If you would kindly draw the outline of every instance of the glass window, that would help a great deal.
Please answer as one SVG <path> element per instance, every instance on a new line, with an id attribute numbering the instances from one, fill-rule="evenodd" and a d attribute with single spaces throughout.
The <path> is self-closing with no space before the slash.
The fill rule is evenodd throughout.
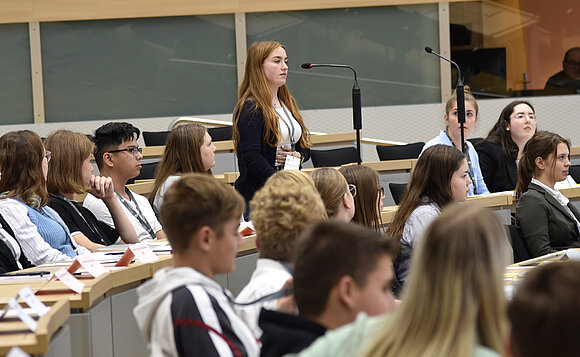
<path id="1" fill-rule="evenodd" d="M 55 122 L 104 119 L 113 119 L 223 113 L 231 110 L 236 103 L 237 79 L 234 24 L 234 15 L 182 17 L 45 23 L 41 26 L 46 122 Z"/>
<path id="2" fill-rule="evenodd" d="M 350 107 L 352 98 L 353 74 L 347 69 L 332 69 L 320 68 L 304 70 L 299 67 L 303 63 L 335 63 L 351 65 L 357 70 L 363 107 L 436 102 L 440 101 L 440 79 L 439 60 L 428 55 L 423 50 L 426 45 L 438 49 L 438 4 L 340 9 L 246 14 L 247 37 L 248 45 L 256 41 L 277 40 L 286 46 L 289 59 L 288 86 L 302 109 Z"/>
<path id="3" fill-rule="evenodd" d="M 450 2 L 451 45 L 452 58 L 460 64 L 465 81 L 479 97 L 573 94 L 580 92 L 580 48 L 570 53 L 567 60 L 564 59 L 565 53 L 571 48 L 580 46 L 580 28 L 578 24 L 578 13 L 580 6 L 576 0 L 545 1 L 541 0 L 499 0 L 495 1 Z"/>
<path id="4" fill-rule="evenodd" d="M 33 108 L 31 83 L 30 50 L 28 24 L 2 24 L 0 28 L 0 104 L 1 111 L 0 120 L 0 125 L 13 124 L 33 123 Z"/>

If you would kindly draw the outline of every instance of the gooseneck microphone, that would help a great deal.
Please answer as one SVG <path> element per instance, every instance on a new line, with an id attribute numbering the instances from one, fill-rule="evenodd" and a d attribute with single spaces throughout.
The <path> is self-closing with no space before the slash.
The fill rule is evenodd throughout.
<path id="1" fill-rule="evenodd" d="M 443 56 L 436 52 L 430 47 L 426 46 L 425 49 L 426 53 L 432 54 L 450 63 L 456 67 L 458 74 L 457 82 L 456 87 L 457 107 L 458 117 L 458 121 L 460 125 L 461 139 L 462 146 L 461 150 L 466 156 L 467 154 L 464 135 L 465 111 L 465 107 L 464 86 L 462 79 L 461 72 L 460 68 L 457 63 Z"/>
<path id="2" fill-rule="evenodd" d="M 358 85 L 357 75 L 356 71 L 353 67 L 349 65 L 337 64 L 321 64 L 303 63 L 300 68 L 307 69 L 311 69 L 317 67 L 347 68 L 353 71 L 354 77 L 354 84 L 352 90 L 353 121 L 353 127 L 356 132 L 356 140 L 358 160 L 357 162 L 360 166 L 361 162 L 361 152 L 360 131 L 362 128 L 362 119 L 361 96 L 360 89 Z"/>

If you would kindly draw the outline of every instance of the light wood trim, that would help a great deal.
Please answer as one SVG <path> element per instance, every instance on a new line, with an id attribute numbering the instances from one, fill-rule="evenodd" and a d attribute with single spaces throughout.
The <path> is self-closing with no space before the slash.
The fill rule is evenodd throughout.
<path id="1" fill-rule="evenodd" d="M 253 12 L 288 11 L 360 7 L 406 5 L 444 2 L 439 0 L 428 1 L 424 0 L 318 0 L 314 1 L 306 0 L 281 1 L 245 0 L 220 0 L 216 1 L 198 0 L 174 0 L 168 1 L 148 0 L 3 0 L 0 3 L 0 23 L 15 23 L 110 19 L 153 17 L 180 16 L 218 14 L 229 14 Z M 453 2 L 460 2 L 460 0 L 449 0 Z"/>
<path id="2" fill-rule="evenodd" d="M 241 84 L 243 79 L 246 60 L 247 51 L 246 26 L 246 20 L 245 13 L 241 12 L 236 12 L 234 22 L 235 20 L 235 27 L 236 49 L 237 68 L 238 88 Z"/>
<path id="3" fill-rule="evenodd" d="M 30 22 L 29 27 L 30 62 L 31 68 L 32 92 L 33 106 L 34 124 L 45 123 L 44 97 L 43 86 L 42 58 L 41 49 L 40 26 L 38 22 Z"/>
<path id="4" fill-rule="evenodd" d="M 580 156 L 580 146 L 572 146 L 570 149 L 570 156 Z"/>
<path id="5" fill-rule="evenodd" d="M 450 25 L 449 2 L 439 2 L 439 42 L 440 54 L 448 58 L 451 58 L 450 47 L 451 49 L 450 40 L 450 30 L 449 32 Z M 440 66 L 441 101 L 445 103 L 452 93 L 451 74 L 451 64 L 432 55 L 434 60 L 440 60 Z"/>

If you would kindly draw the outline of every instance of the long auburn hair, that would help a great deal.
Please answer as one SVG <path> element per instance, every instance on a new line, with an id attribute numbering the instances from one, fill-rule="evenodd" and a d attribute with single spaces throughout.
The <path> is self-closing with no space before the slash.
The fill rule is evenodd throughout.
<path id="1" fill-rule="evenodd" d="M 442 145 L 435 145 L 426 149 L 419 158 L 413 171 L 405 193 L 401 201 L 393 219 L 386 232 L 387 236 L 400 239 L 402 235 L 405 223 L 413 211 L 423 203 L 423 196 L 440 206 L 441 208 L 451 202 L 452 198 L 450 183 L 453 173 L 459 169 L 465 158 L 461 151 L 452 146 Z"/>
<path id="2" fill-rule="evenodd" d="M 242 82 L 238 90 L 238 101 L 233 112 L 233 140 L 236 150 L 239 139 L 238 122 L 241 114 L 242 108 L 246 102 L 253 102 L 251 109 L 253 111 L 261 110 L 265 124 L 264 140 L 272 147 L 277 146 L 281 139 L 278 116 L 275 111 L 272 105 L 272 97 L 270 89 L 269 89 L 263 67 L 264 62 L 271 53 L 276 49 L 280 47 L 286 49 L 283 45 L 275 41 L 254 42 L 248 49 L 244 75 Z M 302 130 L 302 135 L 299 142 L 302 148 L 310 148 L 309 133 L 299 112 L 296 101 L 289 91 L 286 84 L 285 84 L 278 89 L 278 96 L 280 100 L 290 111 L 299 124 Z"/>
<path id="3" fill-rule="evenodd" d="M 517 100 L 508 104 L 502 111 L 497 121 L 484 140 L 501 146 L 503 154 L 516 161 L 519 150 L 517 144 L 512 140 L 510 132 L 506 130 L 515 107 L 520 104 L 524 104 L 530 107 L 535 114 L 535 109 L 528 101 L 522 100 Z"/>
<path id="4" fill-rule="evenodd" d="M 0 193 L 6 193 L 4 197 L 9 198 L 16 198 L 33 207 L 41 207 L 47 205 L 49 201 L 49 195 L 46 186 L 46 182 L 42 168 L 42 164 L 44 157 L 44 149 L 42 141 L 38 134 L 29 130 L 23 130 L 19 131 L 13 131 L 5 134 L 0 137 L 0 170 L 1 174 L 0 185 Z"/>
<path id="5" fill-rule="evenodd" d="M 570 150 L 570 142 L 559 135 L 548 131 L 538 131 L 525 145 L 522 158 L 520 160 L 518 167 L 518 181 L 515 190 L 516 198 L 519 198 L 522 194 L 528 190 L 529 183 L 534 176 L 537 166 L 535 162 L 536 157 L 540 157 L 545 160 L 551 155 L 556 155 L 558 144 L 565 143 Z M 555 159 L 552 164 L 552 168 L 555 164 Z"/>
<path id="6" fill-rule="evenodd" d="M 84 160 L 91 156 L 94 150 L 94 144 L 86 135 L 68 130 L 59 130 L 52 133 L 46 138 L 45 143 L 46 149 L 52 152 L 52 157 L 49 163 L 49 169 L 47 177 L 47 189 L 49 193 L 75 193 L 79 194 L 87 191 L 88 188 L 82 177 L 82 168 Z"/>
<path id="7" fill-rule="evenodd" d="M 369 357 L 405 356 L 409 357 L 424 356 L 442 357 L 453 356 L 471 356 L 476 345 L 486 346 L 503 356 L 504 350 L 503 340 L 507 337 L 507 324 L 503 286 L 503 273 L 508 261 L 509 244 L 503 226 L 490 210 L 470 203 L 447 206 L 428 228 L 413 257 L 410 277 L 402 296 L 402 303 L 379 331 L 374 342 L 362 356 Z"/>
<path id="8" fill-rule="evenodd" d="M 153 188 L 149 196 L 149 200 L 152 204 L 159 189 L 169 176 L 178 174 L 193 173 L 204 173 L 211 174 L 211 169 L 205 170 L 201 156 L 201 146 L 203 145 L 207 129 L 202 125 L 195 123 L 190 123 L 177 126 L 170 131 L 161 162 L 157 171 Z"/>
<path id="9" fill-rule="evenodd" d="M 354 198 L 355 206 L 355 213 L 352 221 L 366 226 L 378 232 L 382 225 L 382 217 L 378 209 L 378 196 L 380 188 L 380 179 L 377 171 L 364 165 L 350 165 L 341 167 L 338 171 L 344 176 L 349 184 L 354 184 L 357 188 L 357 193 Z"/>

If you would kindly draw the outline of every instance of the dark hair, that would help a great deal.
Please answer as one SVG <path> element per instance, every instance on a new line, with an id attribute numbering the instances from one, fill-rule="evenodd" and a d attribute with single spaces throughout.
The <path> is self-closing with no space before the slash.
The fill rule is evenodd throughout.
<path id="1" fill-rule="evenodd" d="M 518 181 L 515 190 L 516 197 L 519 198 L 523 193 L 527 191 L 529 183 L 534 175 L 537 166 L 535 162 L 536 157 L 540 157 L 545 160 L 551 155 L 556 155 L 558 144 L 565 143 L 570 150 L 570 142 L 559 135 L 548 131 L 539 131 L 527 142 L 524 148 L 523 155 L 518 166 Z M 554 159 L 553 165 L 555 165 L 555 161 Z"/>
<path id="2" fill-rule="evenodd" d="M 204 226 L 209 226 L 217 233 L 218 237 L 222 236 L 224 223 L 241 215 L 245 206 L 244 198 L 229 185 L 219 182 L 211 175 L 196 173 L 189 173 L 184 175 L 169 188 L 165 194 L 161 209 L 160 219 L 166 234 L 174 252 L 179 252 L 187 249 L 193 234 Z"/>
<path id="3" fill-rule="evenodd" d="M 580 330 L 580 262 L 573 261 L 543 265 L 526 274 L 523 282 L 517 289 L 515 295 L 509 304 L 507 312 L 512 325 L 511 335 L 513 348 L 516 356 L 526 357 L 545 356 L 580 356 L 580 340 L 577 335 Z"/>
<path id="4" fill-rule="evenodd" d="M 451 202 L 452 198 L 452 194 L 450 182 L 453 173 L 459 169 L 465 158 L 462 152 L 453 146 L 441 145 L 435 145 L 428 148 L 421 154 L 413 171 L 406 191 L 401 201 L 391 224 L 390 223 L 385 235 L 399 239 L 402 235 L 405 223 L 415 208 L 423 204 L 423 198 L 426 197 L 431 201 L 437 204 L 441 208 Z"/>
<path id="5" fill-rule="evenodd" d="M 300 314 L 309 317 L 319 316 L 324 310 L 331 290 L 343 276 L 351 276 L 359 287 L 363 288 L 366 284 L 369 273 L 377 267 L 379 258 L 387 254 L 393 260 L 399 245 L 393 239 L 386 239 L 378 233 L 358 224 L 333 221 L 320 223 L 313 227 L 300 241 L 296 251 L 296 258 L 294 272 L 294 296 Z"/>
<path id="6" fill-rule="evenodd" d="M 95 132 L 94 138 L 95 146 L 95 151 L 94 155 L 97 166 L 101 169 L 103 165 L 103 155 L 108 151 L 117 149 L 123 142 L 132 140 L 133 139 L 137 140 L 140 134 L 140 130 L 131 124 L 124 122 L 110 122 L 98 128 Z"/>
<path id="7" fill-rule="evenodd" d="M 42 140 L 38 134 L 29 130 L 22 130 L 9 132 L 0 137 L 0 171 L 2 175 L 0 181 L 0 192 L 7 192 L 5 197 L 12 198 L 19 196 L 22 201 L 30 206 L 37 207 L 47 205 L 49 201 L 49 196 L 46 186 L 46 180 L 43 173 L 42 164 L 44 157 L 44 150 Z"/>
<path id="8" fill-rule="evenodd" d="M 535 114 L 535 110 L 530 102 L 523 100 L 517 100 L 508 104 L 502 111 L 497 121 L 484 140 L 501 146 L 503 154 L 507 157 L 516 161 L 519 149 L 515 142 L 511 139 L 511 134 L 506 130 L 515 107 L 516 105 L 524 104 L 530 107 Z"/>
<path id="9" fill-rule="evenodd" d="M 578 51 L 580 51 L 580 47 L 573 47 L 566 51 L 563 61 L 566 62 L 568 60 L 568 56 L 573 52 Z"/>

